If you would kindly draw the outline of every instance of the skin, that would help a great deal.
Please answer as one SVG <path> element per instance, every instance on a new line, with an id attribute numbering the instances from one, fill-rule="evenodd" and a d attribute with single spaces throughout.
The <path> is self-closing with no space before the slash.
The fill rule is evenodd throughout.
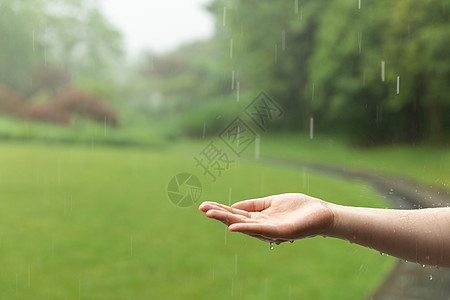
<path id="1" fill-rule="evenodd" d="M 302 194 L 291 193 L 271 196 L 257 199 L 247 200 L 228 206 L 214 202 L 203 202 L 198 209 L 205 212 L 207 217 L 218 220 L 227 225 L 230 232 L 240 232 L 263 241 L 278 244 L 319 235 L 343 239 L 405 260 L 422 264 L 443 267 L 450 267 L 450 208 L 438 208 L 414 210 L 379 209 L 342 206 L 334 204 Z"/>

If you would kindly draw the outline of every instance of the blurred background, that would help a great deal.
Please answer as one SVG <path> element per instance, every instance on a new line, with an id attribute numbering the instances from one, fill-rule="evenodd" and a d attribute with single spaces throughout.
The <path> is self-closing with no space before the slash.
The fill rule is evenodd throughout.
<path id="1" fill-rule="evenodd" d="M 212 200 L 227 204 L 277 193 L 301 192 L 339 204 L 387 208 L 396 206 L 366 181 L 327 174 L 299 163 L 391 176 L 448 192 L 450 180 L 450 29 L 448 0 L 427 1 L 319 0 L 259 1 L 227 0 L 152 1 L 90 0 L 0 0 L 0 266 L 0 299 L 270 299 L 363 299 L 371 296 L 396 264 L 393 258 L 338 240 L 315 238 L 269 249 L 269 245 L 227 232 L 223 225 L 207 220 L 196 208 L 201 201 Z M 184 171 L 201 181 L 200 193 L 194 194 L 180 182 L 178 194 L 192 196 L 188 206 L 170 200 L 170 180 Z"/>

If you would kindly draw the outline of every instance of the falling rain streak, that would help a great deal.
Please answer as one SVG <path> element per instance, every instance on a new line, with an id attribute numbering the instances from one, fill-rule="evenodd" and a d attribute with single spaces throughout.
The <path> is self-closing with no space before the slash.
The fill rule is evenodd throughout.
<path id="1" fill-rule="evenodd" d="M 310 139 L 313 139 L 314 135 L 314 118 L 312 117 L 310 117 Z"/>
<path id="2" fill-rule="evenodd" d="M 362 32 L 358 32 L 358 43 L 359 53 L 361 53 L 362 49 Z"/>
<path id="3" fill-rule="evenodd" d="M 396 89 L 397 96 L 400 92 L 400 76 L 397 76 L 397 91 Z"/>
<path id="4" fill-rule="evenodd" d="M 131 235 L 130 240 L 130 250 L 129 255 L 130 257 L 133 256 L 133 238 Z"/>
<path id="5" fill-rule="evenodd" d="M 382 120 L 382 107 L 379 105 L 377 105 L 376 108 L 376 119 L 377 123 L 381 122 Z"/>
<path id="6" fill-rule="evenodd" d="M 60 160 L 58 157 L 57 168 L 57 174 L 58 184 L 62 183 L 61 182 L 61 165 Z"/>
<path id="7" fill-rule="evenodd" d="M 282 32 L 282 51 L 285 51 L 286 49 L 286 32 L 284 29 Z"/>
<path id="8" fill-rule="evenodd" d="M 227 242 L 227 240 L 228 228 L 226 226 L 224 227 L 225 229 L 224 243 L 226 246 Z"/>
<path id="9" fill-rule="evenodd" d="M 35 51 L 35 30 L 33 30 L 32 33 L 32 39 L 33 47 L 33 51 Z"/>
<path id="10" fill-rule="evenodd" d="M 240 81 L 236 82 L 236 102 L 239 102 L 240 100 L 240 82 L 238 82 Z"/>
<path id="11" fill-rule="evenodd" d="M 381 61 L 381 81 L 384 82 L 385 80 L 385 61 Z"/>
<path id="12" fill-rule="evenodd" d="M 231 38 L 230 43 L 230 59 L 234 58 L 233 57 L 233 41 Z"/>
<path id="13" fill-rule="evenodd" d="M 295 14 L 298 14 L 298 0 L 295 0 L 294 7 Z"/>
<path id="14" fill-rule="evenodd" d="M 232 77 L 231 88 L 233 91 L 235 87 L 235 83 L 236 77 L 235 79 L 236 73 L 233 69 L 232 73 Z"/>
<path id="15" fill-rule="evenodd" d="M 225 7 L 224 6 L 223 15 L 223 27 L 227 26 L 226 25 L 227 8 Z"/>
<path id="16" fill-rule="evenodd" d="M 274 61 L 276 65 L 278 61 L 278 46 L 276 43 L 274 46 Z"/>
<path id="17" fill-rule="evenodd" d="M 361 9 L 361 0 L 358 0 L 358 9 Z"/>
<path id="18" fill-rule="evenodd" d="M 259 135 L 255 137 L 255 160 L 259 160 L 260 158 L 260 137 Z"/>

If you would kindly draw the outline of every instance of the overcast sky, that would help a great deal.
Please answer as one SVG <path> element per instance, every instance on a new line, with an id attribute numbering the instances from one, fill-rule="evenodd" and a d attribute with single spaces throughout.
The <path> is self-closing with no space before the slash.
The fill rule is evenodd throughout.
<path id="1" fill-rule="evenodd" d="M 148 49 L 158 53 L 174 49 L 182 43 L 193 40 L 206 38 L 212 35 L 214 28 L 214 19 L 203 7 L 212 0 L 102 0 L 102 7 L 105 14 L 116 27 L 123 33 L 127 48 L 132 53 L 136 53 L 143 49 Z"/>

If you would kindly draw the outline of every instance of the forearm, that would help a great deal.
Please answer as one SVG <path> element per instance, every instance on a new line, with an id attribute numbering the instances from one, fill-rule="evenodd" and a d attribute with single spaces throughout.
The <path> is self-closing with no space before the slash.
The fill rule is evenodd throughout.
<path id="1" fill-rule="evenodd" d="M 450 208 L 443 208 L 412 210 L 400 210 L 380 209 L 362 208 L 331 205 L 331 209 L 334 213 L 334 222 L 327 233 L 328 236 L 340 238 L 405 260 L 423 264 L 450 267 Z"/>

